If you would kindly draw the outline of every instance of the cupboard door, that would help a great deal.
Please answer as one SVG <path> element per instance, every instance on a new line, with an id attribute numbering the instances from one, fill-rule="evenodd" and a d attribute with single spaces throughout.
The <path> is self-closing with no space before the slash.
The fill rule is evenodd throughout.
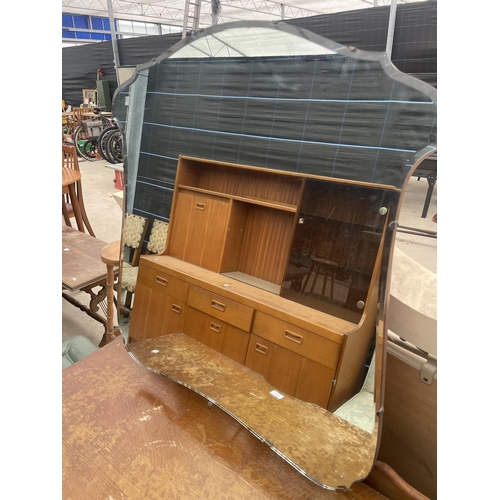
<path id="1" fill-rule="evenodd" d="M 129 330 L 129 336 L 133 339 L 139 341 L 144 339 L 145 325 L 147 318 L 149 301 L 152 290 L 150 287 L 146 286 L 139 282 L 137 282 L 134 296 L 133 311 L 131 314 L 131 318 Z"/>
<path id="2" fill-rule="evenodd" d="M 184 326 L 184 333 L 189 336 L 220 353 L 234 360 L 243 364 L 245 359 L 248 343 L 249 333 L 226 323 L 217 318 L 208 315 L 189 306 L 188 305 L 186 319 Z"/>
<path id="3" fill-rule="evenodd" d="M 244 365 L 250 334 L 232 325 L 226 324 L 225 326 L 224 339 L 221 353 L 234 360 Z"/>
<path id="4" fill-rule="evenodd" d="M 136 340 L 142 340 L 153 338 L 172 333 L 183 332 L 183 327 L 186 307 L 185 303 L 173 297 L 158 292 L 142 283 L 137 283 L 130 327 L 130 336 Z"/>
<path id="5" fill-rule="evenodd" d="M 299 399 L 315 404 L 326 409 L 328 408 L 328 402 L 333 388 L 334 370 L 310 359 L 304 358 L 302 363 L 300 376 L 295 395 Z"/>
<path id="6" fill-rule="evenodd" d="M 187 191 L 179 190 L 176 197 L 175 214 L 175 220 L 172 226 L 170 238 L 169 255 L 201 267 L 216 272 L 220 271 L 223 250 L 226 234 L 227 222 L 229 214 L 229 203 L 228 199 Z"/>
<path id="7" fill-rule="evenodd" d="M 187 307 L 185 303 L 173 297 L 168 297 L 165 309 L 161 331 L 161 336 L 173 333 L 181 333 L 184 329 L 184 323 Z"/>
<path id="8" fill-rule="evenodd" d="M 280 392 L 317 405 L 323 408 L 327 408 L 328 400 L 330 395 L 334 373 L 333 369 L 329 368 L 282 347 L 258 336 L 251 334 L 245 364 L 249 368 L 260 374 L 274 387 Z"/>
<path id="9" fill-rule="evenodd" d="M 272 361 L 273 348 L 274 344 L 251 333 L 244 365 L 263 376 L 267 382 L 269 379 L 269 373 Z"/>
<path id="10" fill-rule="evenodd" d="M 249 368 L 259 373 L 274 387 L 279 391 L 290 396 L 294 396 L 296 391 L 300 370 L 302 357 L 297 354 L 258 336 L 251 334 L 246 359 L 245 365 Z"/>

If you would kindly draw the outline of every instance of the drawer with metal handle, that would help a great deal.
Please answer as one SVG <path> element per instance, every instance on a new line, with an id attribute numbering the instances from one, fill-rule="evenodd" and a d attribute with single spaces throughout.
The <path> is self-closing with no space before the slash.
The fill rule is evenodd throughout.
<path id="1" fill-rule="evenodd" d="M 309 331 L 256 310 L 252 332 L 279 345 L 330 368 L 334 368 L 337 364 L 341 349 L 341 344 L 340 344 Z"/>
<path id="2" fill-rule="evenodd" d="M 188 306 L 183 333 L 193 338 L 230 358 L 243 364 L 248 347 L 249 333 L 207 314 Z"/>
<path id="3" fill-rule="evenodd" d="M 193 285 L 191 285 L 189 289 L 187 301 L 188 305 L 211 316 L 219 319 L 227 323 L 235 326 L 245 331 L 250 331 L 254 313 L 254 309 L 219 295 Z"/>
<path id="4" fill-rule="evenodd" d="M 141 283 L 159 292 L 176 298 L 184 302 L 187 300 L 189 284 L 169 274 L 141 264 L 139 267 L 138 279 L 138 283 Z"/>

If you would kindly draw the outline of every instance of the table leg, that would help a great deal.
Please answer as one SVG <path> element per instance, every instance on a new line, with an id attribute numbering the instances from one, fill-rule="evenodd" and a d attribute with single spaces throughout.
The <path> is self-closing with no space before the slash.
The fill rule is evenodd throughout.
<path id="1" fill-rule="evenodd" d="M 114 319 L 114 268 L 119 265 L 121 251 L 119 239 L 118 241 L 105 245 L 101 251 L 101 259 L 106 265 L 107 272 L 106 277 L 107 303 L 107 325 L 106 338 L 108 342 L 114 339 L 120 335 L 118 328 L 115 334 Z"/>
<path id="2" fill-rule="evenodd" d="M 107 326 L 106 322 L 105 322 L 104 318 L 99 315 L 94 311 L 80 302 L 76 299 L 68 294 L 62 291 L 62 297 L 67 301 L 73 305 L 77 307 L 82 311 L 89 315 L 91 317 L 105 326 Z"/>
<path id="3" fill-rule="evenodd" d="M 111 265 L 107 265 L 106 287 L 107 293 L 107 311 L 106 309 L 107 316 L 106 339 L 106 344 L 116 338 L 115 332 L 114 321 L 114 267 Z"/>
<path id="4" fill-rule="evenodd" d="M 437 178 L 432 176 L 428 176 L 427 178 L 428 184 L 428 188 L 421 217 L 422 218 L 426 218 L 427 216 L 429 206 Z"/>
<path id="5" fill-rule="evenodd" d="M 71 224 L 67 209 L 64 197 L 64 195 L 63 194 L 62 201 L 62 212 L 65 224 L 70 227 L 71 227 Z"/>

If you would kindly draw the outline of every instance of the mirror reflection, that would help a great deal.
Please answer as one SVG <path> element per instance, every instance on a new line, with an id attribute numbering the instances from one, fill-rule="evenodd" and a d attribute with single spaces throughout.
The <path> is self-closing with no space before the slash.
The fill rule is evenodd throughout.
<path id="1" fill-rule="evenodd" d="M 435 89 L 395 70 L 384 54 L 355 51 L 293 27 L 265 23 L 219 25 L 186 39 L 149 64 L 138 68 L 134 78 L 119 89 L 114 98 L 114 110 L 124 137 L 125 173 L 123 246 L 125 259 L 121 267 L 120 329 L 129 352 L 140 364 L 184 385 L 221 407 L 307 477 L 327 489 L 345 489 L 367 476 L 375 460 L 382 403 L 385 299 L 388 273 L 401 194 L 412 169 L 435 149 L 436 121 Z"/>

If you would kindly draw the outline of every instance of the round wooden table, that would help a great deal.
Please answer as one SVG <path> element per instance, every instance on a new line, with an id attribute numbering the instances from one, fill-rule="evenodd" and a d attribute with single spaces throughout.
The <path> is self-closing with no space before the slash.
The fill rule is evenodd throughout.
<path id="1" fill-rule="evenodd" d="M 62 167 L 62 210 L 65 223 L 70 227 L 71 225 L 68 212 L 64 198 L 64 195 L 69 194 L 71 205 L 73 209 L 77 225 L 79 231 L 85 232 L 81 209 L 76 191 L 76 184 L 81 178 L 81 173 L 75 169 L 64 167 Z"/>

